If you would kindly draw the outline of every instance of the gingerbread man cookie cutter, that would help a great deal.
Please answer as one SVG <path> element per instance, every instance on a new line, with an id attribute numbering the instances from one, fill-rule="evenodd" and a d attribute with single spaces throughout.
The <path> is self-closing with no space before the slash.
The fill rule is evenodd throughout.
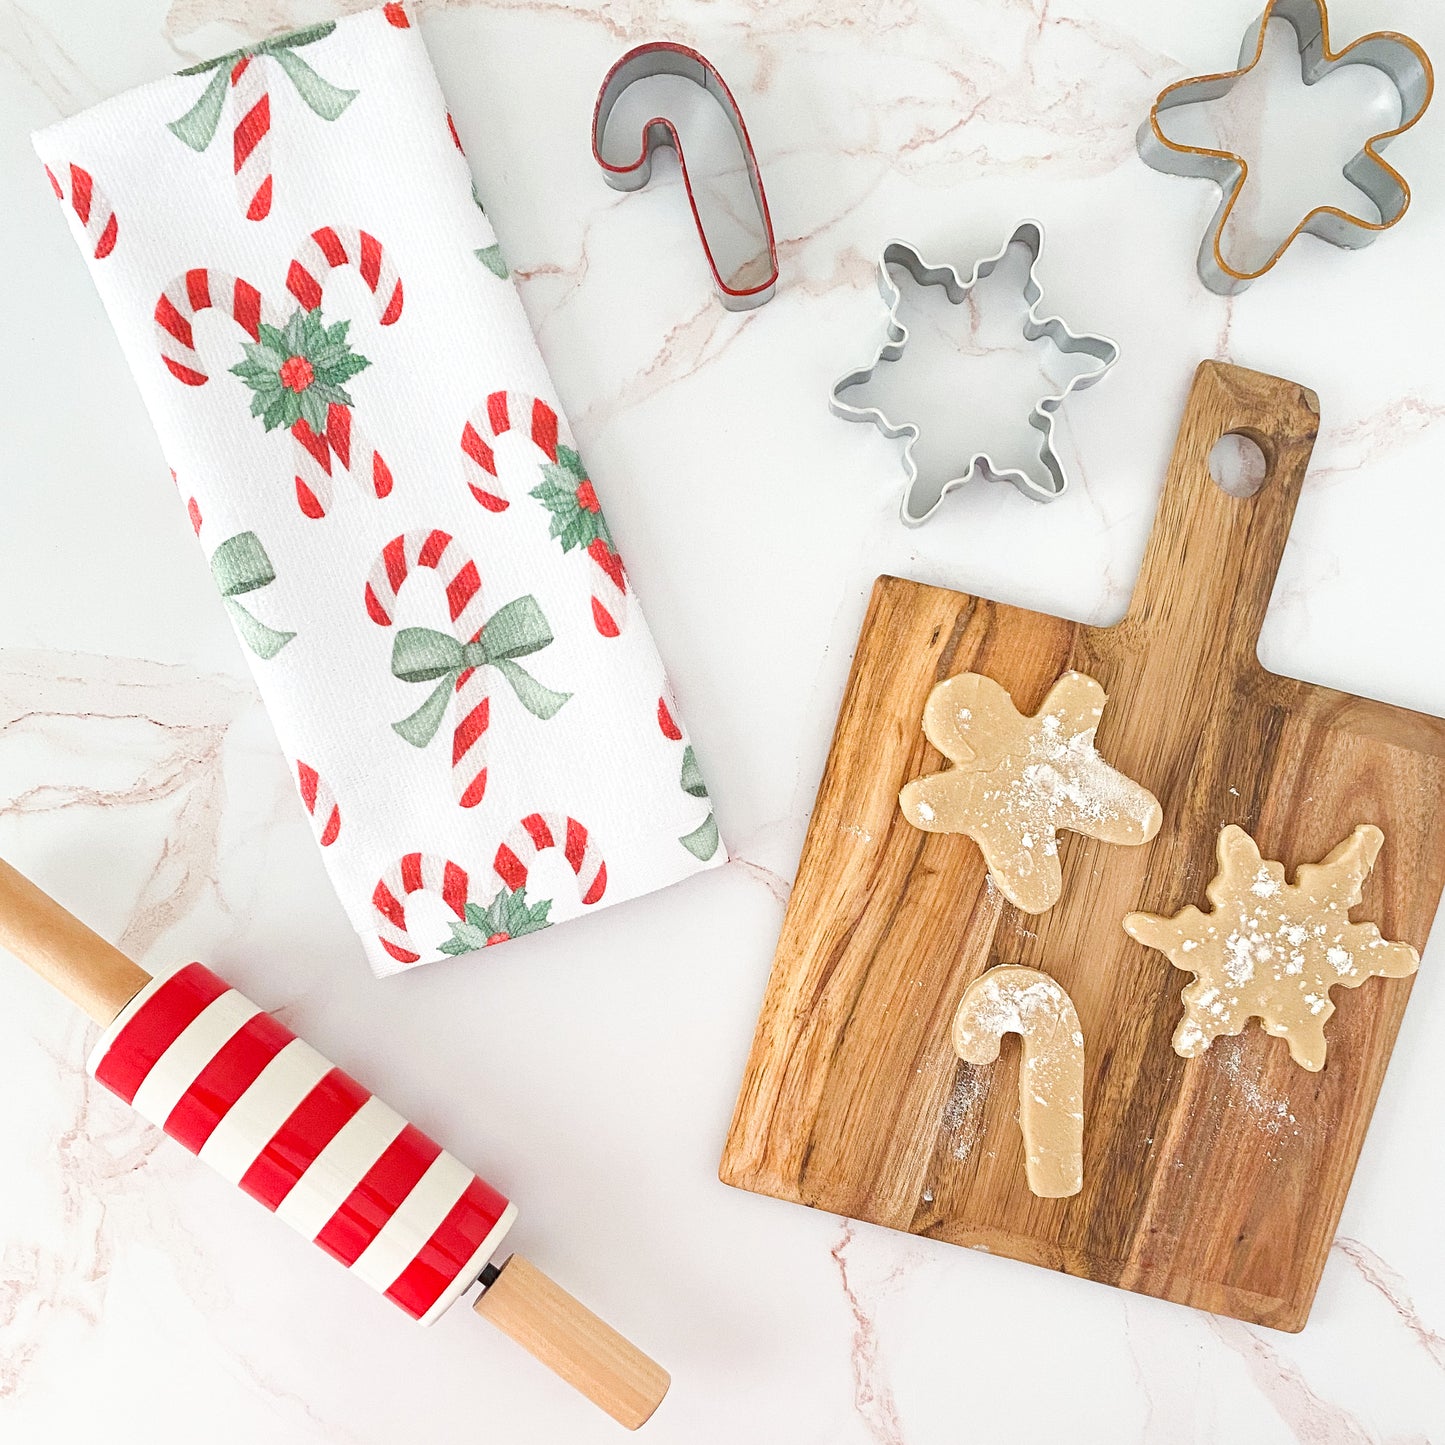
<path id="1" fill-rule="evenodd" d="M 1177 81 L 1160 93 L 1136 137 L 1140 156 L 1148 166 L 1167 174 L 1211 180 L 1221 188 L 1221 200 L 1203 239 L 1196 266 L 1204 286 L 1221 295 L 1237 295 L 1274 267 L 1298 236 L 1308 233 L 1344 249 L 1361 249 L 1403 219 L 1411 200 L 1410 188 L 1402 176 L 1382 159 L 1382 152 L 1395 138 L 1414 127 L 1430 104 L 1434 86 L 1433 66 L 1425 50 L 1411 38 L 1396 32 L 1374 32 L 1361 37 L 1337 53 L 1331 49 L 1325 0 L 1269 0 L 1261 17 L 1245 35 L 1236 70 Z M 1304 83 L 1311 86 L 1334 71 L 1352 65 L 1367 65 L 1384 73 L 1401 96 L 1400 123 L 1392 129 L 1372 135 L 1344 168 L 1344 175 L 1375 207 L 1380 219 L 1373 221 L 1332 206 L 1318 206 L 1309 212 L 1261 267 L 1248 272 L 1232 266 L 1223 256 L 1222 237 L 1250 171 L 1241 154 L 1172 142 L 1164 133 L 1160 116 L 1183 106 L 1223 98 L 1261 61 L 1268 23 L 1275 18 L 1288 22 L 1297 39 Z"/>
<path id="2" fill-rule="evenodd" d="M 592 153 L 610 187 L 627 191 L 643 188 L 650 178 L 653 152 L 660 146 L 672 147 L 677 155 L 697 233 L 718 295 L 725 308 L 740 312 L 763 304 L 774 295 L 779 274 L 775 235 L 755 150 L 739 107 L 717 68 L 697 50 L 675 42 L 657 41 L 641 44 L 623 55 L 606 75 L 595 103 L 592 127 Z M 698 202 L 683 146 L 672 120 L 655 115 L 644 124 L 637 158 L 625 164 L 614 164 L 603 157 L 603 141 L 611 115 L 619 99 L 634 83 L 656 75 L 678 75 L 697 84 L 719 104 L 735 134 L 742 154 L 761 227 L 764 249 L 734 274 L 747 274 L 765 266 L 765 275 L 753 284 L 734 286 L 722 275 Z"/>
<path id="3" fill-rule="evenodd" d="M 888 307 L 887 337 L 868 366 L 848 372 L 835 383 L 830 394 L 830 410 L 843 420 L 873 423 L 888 439 L 907 437 L 903 457 L 907 480 L 899 516 L 905 525 L 920 526 L 936 514 L 947 496 L 977 475 L 1008 482 L 1033 501 L 1055 501 L 1067 489 L 1068 475 L 1053 443 L 1054 419 L 1059 408 L 1071 394 L 1098 383 L 1119 358 L 1119 344 L 1104 336 L 1073 332 L 1059 317 L 1038 315 L 1044 292 L 1036 275 L 1046 235 L 1039 221 L 1022 221 L 997 253 L 978 262 L 966 279 L 953 266 L 929 264 L 912 244 L 894 238 L 883 247 L 879 263 L 879 291 Z M 1064 355 L 1082 354 L 1098 365 L 1073 377 L 1060 389 L 1037 400 L 1028 421 L 1040 435 L 1040 474 L 999 466 L 987 451 L 975 451 L 956 475 L 944 482 L 936 499 L 920 509 L 915 503 L 920 479 L 912 448 L 921 434 L 918 423 L 893 421 L 879 408 L 854 406 L 843 399 L 845 391 L 870 382 L 880 366 L 899 360 L 909 341 L 909 331 L 899 318 L 902 295 L 890 273 L 890 266 L 901 265 L 919 286 L 941 285 L 951 304 L 963 304 L 976 284 L 990 277 L 1015 244 L 1025 247 L 1030 259 L 1023 295 L 1028 308 L 1022 330 L 1026 341 L 1047 338 Z"/>

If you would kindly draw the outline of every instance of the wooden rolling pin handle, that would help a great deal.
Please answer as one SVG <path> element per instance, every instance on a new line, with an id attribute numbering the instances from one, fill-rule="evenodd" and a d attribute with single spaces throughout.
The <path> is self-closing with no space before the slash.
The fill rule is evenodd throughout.
<path id="1" fill-rule="evenodd" d="M 98 1023 L 108 1026 L 151 977 L 117 948 L 108 943 L 12 867 L 0 859 L 0 946 L 17 956 Z"/>
<path id="2" fill-rule="evenodd" d="M 666 1394 L 671 1380 L 666 1371 L 523 1257 L 513 1254 L 499 1266 L 488 1265 L 481 1278 L 485 1289 L 472 1308 L 626 1428 L 636 1430 L 649 1419 Z"/>

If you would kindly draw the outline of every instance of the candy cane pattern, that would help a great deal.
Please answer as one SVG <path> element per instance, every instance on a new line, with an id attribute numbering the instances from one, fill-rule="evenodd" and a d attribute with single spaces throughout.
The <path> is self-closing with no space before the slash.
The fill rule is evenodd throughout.
<path id="1" fill-rule="evenodd" d="M 118 222 L 114 211 L 89 172 L 72 163 L 68 169 L 70 207 L 83 227 L 93 259 L 103 259 L 113 251 L 118 235 Z M 56 196 L 64 203 L 67 199 L 65 189 L 56 174 L 46 165 L 45 171 Z"/>
<path id="2" fill-rule="evenodd" d="M 403 303 L 403 286 L 381 243 L 369 233 L 352 228 L 323 227 L 314 232 L 289 267 L 286 287 L 306 311 L 320 307 L 326 278 L 336 267 L 355 265 L 372 294 L 380 325 L 389 326 L 399 318 Z M 386 461 L 361 434 L 350 407 L 330 405 L 324 433 L 319 435 L 302 419 L 292 430 L 296 443 L 297 493 L 303 512 L 312 517 L 324 516 L 331 503 L 332 458 L 353 475 L 353 456 L 370 472 L 369 483 L 377 499 L 387 497 L 393 488 L 393 476 Z"/>
<path id="3" fill-rule="evenodd" d="M 297 760 L 298 787 L 304 804 L 312 820 L 320 846 L 328 848 L 336 839 L 341 829 L 341 815 L 333 792 L 315 769 L 301 760 Z"/>
<path id="4" fill-rule="evenodd" d="M 467 872 L 455 863 L 436 855 L 413 852 L 405 855 L 382 876 L 373 893 L 373 904 L 376 911 L 379 941 L 389 955 L 403 965 L 419 962 L 421 955 L 412 945 L 406 922 L 405 900 L 412 893 L 424 891 L 440 898 L 459 920 L 465 921 L 470 882 Z"/>
<path id="5" fill-rule="evenodd" d="M 286 286 L 304 309 L 313 310 L 321 304 L 325 279 L 333 269 L 354 265 L 373 296 L 378 320 L 382 326 L 389 326 L 399 318 L 403 305 L 403 286 L 393 263 L 380 242 L 370 233 L 353 228 L 327 226 L 316 230 L 290 265 Z"/>
<path id="6" fill-rule="evenodd" d="M 365 588 L 365 605 L 369 616 L 380 626 L 393 625 L 398 593 L 413 569 L 420 567 L 434 569 L 443 582 L 454 633 L 463 644 L 479 639 L 485 622 L 480 575 L 475 564 L 447 532 L 416 530 L 397 536 L 385 546 L 374 565 Z M 487 780 L 485 736 L 489 723 L 489 688 L 484 668 L 465 669 L 458 678 L 452 705 L 454 721 L 452 763 L 453 790 L 461 807 L 471 808 L 483 799 Z"/>
<path id="7" fill-rule="evenodd" d="M 241 56 L 230 72 L 231 101 L 234 116 L 233 133 L 233 165 L 238 196 L 246 219 L 259 222 L 270 213 L 274 180 L 271 171 L 271 124 L 270 101 L 263 66 L 257 57 Z"/>
<path id="8" fill-rule="evenodd" d="M 538 852 L 551 848 L 560 848 L 576 877 L 579 899 L 584 906 L 597 902 L 604 894 L 607 881 L 606 865 L 587 828 L 574 818 L 558 813 L 533 813 L 521 820 L 506 841 L 498 847 L 493 863 L 493 870 L 504 885 L 515 892 L 527 886 L 530 864 Z"/>
<path id="9" fill-rule="evenodd" d="M 554 408 L 540 399 L 517 393 L 500 391 L 492 393 L 468 418 L 461 435 L 461 449 L 475 469 L 467 468 L 466 482 L 473 496 L 487 511 L 500 512 L 511 504 L 501 491 L 495 451 L 491 443 L 512 430 L 526 429 L 528 438 L 550 463 L 557 464 L 559 442 L 575 453 L 575 445 Z M 593 574 L 592 615 L 597 632 L 606 637 L 617 636 L 626 617 L 626 576 L 618 555 L 600 536 L 586 547 Z M 590 493 L 590 511 L 598 510 L 589 480 L 580 484 Z"/>
<path id="10" fill-rule="evenodd" d="M 196 345 L 193 322 L 198 313 L 213 308 L 226 311 L 253 342 L 257 340 L 264 310 L 260 291 L 242 279 L 208 268 L 195 268 L 172 280 L 159 297 L 154 314 L 157 343 L 164 363 L 176 379 L 189 386 L 200 387 L 210 380 Z"/>

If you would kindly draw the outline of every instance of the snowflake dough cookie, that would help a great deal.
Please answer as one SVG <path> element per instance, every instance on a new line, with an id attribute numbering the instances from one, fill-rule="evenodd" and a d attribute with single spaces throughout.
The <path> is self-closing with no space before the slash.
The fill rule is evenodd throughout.
<path id="1" fill-rule="evenodd" d="M 1123 928 L 1140 943 L 1165 953 L 1174 966 L 1197 976 L 1182 992 L 1185 1014 L 1173 1036 L 1174 1051 L 1184 1057 L 1200 1056 L 1217 1036 L 1241 1034 L 1251 1017 L 1259 1018 L 1266 1032 L 1286 1039 L 1292 1058 L 1308 1071 L 1322 1070 L 1326 1060 L 1325 1023 L 1336 1010 L 1328 993 L 1333 986 L 1356 987 L 1372 976 L 1405 977 L 1417 971 L 1420 956 L 1412 946 L 1384 941 L 1376 925 L 1348 920 L 1385 838 L 1376 826 L 1360 825 L 1321 862 L 1301 865 L 1291 886 L 1280 863 L 1263 859 L 1252 837 L 1234 824 L 1222 830 L 1216 847 L 1220 870 L 1205 891 L 1215 910 L 1207 915 L 1191 904 L 1172 918 L 1143 913 L 1129 914 Z"/>
<path id="2" fill-rule="evenodd" d="M 1155 795 L 1103 762 L 1094 747 L 1094 736 L 1107 696 L 1093 678 L 1071 670 L 1055 683 L 1036 716 L 1023 717 L 1002 685 L 978 673 L 961 674 L 941 683 L 929 694 L 922 727 L 930 742 L 955 763 L 954 768 L 909 782 L 900 793 L 900 804 L 908 821 L 924 831 L 966 834 L 980 844 L 993 883 L 1024 913 L 1040 914 L 1058 902 L 1062 883 L 1056 832 L 1069 829 L 1114 844 L 1141 845 L 1156 836 L 1163 816 Z"/>
<path id="3" fill-rule="evenodd" d="M 1036 969 L 1004 964 L 990 969 L 969 984 L 958 1007 L 953 1024 L 954 1051 L 966 1062 L 982 1066 L 998 1060 L 1003 1033 L 1018 1033 L 1022 1041 L 1019 1081 L 1019 1119 L 1024 1141 L 1027 1182 L 1033 1195 L 1061 1199 L 1078 1193 L 1082 1186 L 1084 1039 L 1072 999 L 1056 981 Z"/>

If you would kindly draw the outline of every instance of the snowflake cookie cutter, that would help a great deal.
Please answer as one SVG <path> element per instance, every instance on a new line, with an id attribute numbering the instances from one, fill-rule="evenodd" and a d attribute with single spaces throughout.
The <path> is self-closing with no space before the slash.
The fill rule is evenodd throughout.
<path id="1" fill-rule="evenodd" d="M 1136 137 L 1140 156 L 1149 167 L 1170 175 L 1211 180 L 1222 189 L 1221 200 L 1203 238 L 1197 264 L 1200 279 L 1209 290 L 1227 296 L 1239 294 L 1274 267 L 1299 235 L 1310 234 L 1344 249 L 1360 249 L 1402 220 L 1411 203 L 1411 190 L 1402 176 L 1381 158 L 1386 146 L 1418 122 L 1433 99 L 1434 75 L 1430 57 L 1416 41 L 1398 32 L 1374 32 L 1361 37 L 1337 52 L 1331 50 L 1326 0 L 1271 0 L 1243 40 L 1236 70 L 1185 79 L 1168 86 L 1157 98 Z M 1354 65 L 1366 65 L 1383 72 L 1400 95 L 1400 123 L 1392 129 L 1372 135 L 1344 168 L 1344 175 L 1374 206 L 1380 219 L 1373 221 L 1330 205 L 1313 208 L 1259 269 L 1243 272 L 1224 259 L 1222 236 L 1249 174 L 1248 162 L 1239 154 L 1173 142 L 1164 134 L 1159 118 L 1172 109 L 1225 97 L 1261 61 L 1269 22 L 1275 18 L 1288 22 L 1297 39 L 1304 83 L 1311 86 L 1335 70 Z"/>
<path id="2" fill-rule="evenodd" d="M 1119 358 L 1119 344 L 1104 336 L 1073 332 L 1058 316 L 1040 317 L 1037 311 L 1044 295 L 1036 273 L 1046 236 L 1039 221 L 1023 220 L 998 252 L 978 262 L 966 279 L 952 265 L 930 265 L 910 243 L 894 238 L 883 247 L 879 263 L 879 290 L 888 308 L 887 337 L 868 366 L 848 372 L 834 384 L 830 394 L 830 410 L 843 420 L 873 423 L 888 439 L 907 437 L 902 459 L 908 477 L 899 514 L 905 526 L 921 526 L 939 510 L 947 496 L 977 475 L 1008 482 L 1033 501 L 1054 501 L 1067 490 L 1068 475 L 1053 445 L 1054 416 L 1067 397 L 1098 382 Z M 893 421 L 876 407 L 856 407 L 842 399 L 846 390 L 867 383 L 881 365 L 899 360 L 908 344 L 909 329 L 898 319 L 902 296 L 889 271 L 891 265 L 903 266 L 919 286 L 942 285 L 951 304 L 963 304 L 974 286 L 992 274 L 1014 245 L 1023 245 L 1031 258 L 1023 294 L 1027 307 L 1022 336 L 1029 342 L 1047 337 L 1063 355 L 1083 354 L 1098 363 L 1094 369 L 1075 375 L 1061 389 L 1038 400 L 1029 415 L 1030 425 L 1040 433 L 1040 475 L 998 466 L 988 452 L 973 452 L 960 473 L 944 482 L 936 500 L 919 512 L 914 505 L 919 473 L 912 449 L 921 432 L 917 423 Z"/>

